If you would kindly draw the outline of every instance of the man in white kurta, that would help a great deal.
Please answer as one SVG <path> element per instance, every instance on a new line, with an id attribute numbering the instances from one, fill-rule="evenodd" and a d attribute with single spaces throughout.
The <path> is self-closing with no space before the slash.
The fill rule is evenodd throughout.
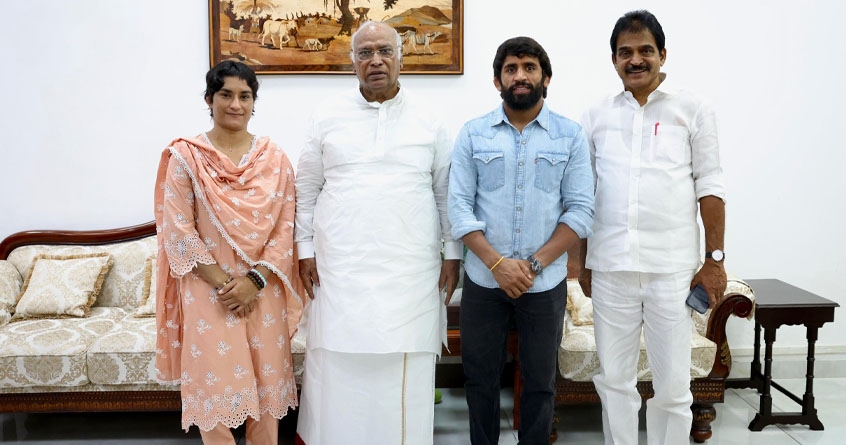
<path id="1" fill-rule="evenodd" d="M 321 105 L 314 113 L 299 163 L 296 182 L 298 196 L 295 239 L 300 257 L 301 276 L 311 297 L 307 328 L 307 350 L 298 424 L 298 438 L 307 445 L 357 444 L 432 444 L 435 360 L 445 336 L 443 288 L 450 296 L 457 283 L 461 246 L 451 238 L 446 206 L 451 142 L 445 126 L 398 83 L 402 47 L 398 34 L 386 24 L 367 22 L 353 35 L 351 53 L 360 88 Z M 445 262 L 441 258 L 442 239 L 445 247 Z"/>
<path id="2" fill-rule="evenodd" d="M 708 104 L 688 91 L 675 88 L 661 69 L 667 57 L 664 32 L 655 16 L 643 10 L 629 12 L 617 21 L 610 40 L 614 65 L 625 89 L 585 111 L 583 121 L 596 177 L 594 235 L 588 240 L 586 262 L 580 281 L 586 294 L 592 297 L 597 350 L 601 371 L 593 379 L 603 407 L 603 428 L 606 445 L 638 444 L 638 413 L 642 401 L 637 389 L 637 361 L 643 332 L 655 396 L 646 401 L 647 442 L 651 445 L 688 444 L 692 420 L 690 382 L 692 317 L 684 299 L 695 286 L 701 285 L 709 295 L 711 307 L 720 302 L 727 284 L 724 267 L 725 187 L 720 161 L 715 112 Z M 700 267 L 701 248 L 697 209 L 703 223 L 706 259 Z"/>

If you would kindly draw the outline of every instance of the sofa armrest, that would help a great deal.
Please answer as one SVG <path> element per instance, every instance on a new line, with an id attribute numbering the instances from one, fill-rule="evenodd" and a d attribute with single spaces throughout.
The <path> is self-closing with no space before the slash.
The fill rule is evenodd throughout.
<path id="1" fill-rule="evenodd" d="M 741 292 L 727 292 L 722 301 L 711 311 L 707 326 L 706 337 L 717 345 L 717 352 L 709 378 L 726 379 L 730 373 L 732 362 L 731 353 L 726 332 L 726 325 L 730 315 L 746 318 L 752 315 L 754 304 L 750 297 Z"/>

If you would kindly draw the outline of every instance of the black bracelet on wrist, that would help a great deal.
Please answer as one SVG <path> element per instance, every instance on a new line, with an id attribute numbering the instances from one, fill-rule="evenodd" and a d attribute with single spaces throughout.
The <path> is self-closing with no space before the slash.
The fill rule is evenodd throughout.
<path id="1" fill-rule="evenodd" d="M 263 289 L 266 285 L 266 281 L 260 272 L 255 269 L 251 269 L 246 275 L 253 283 L 257 288 L 259 290 Z"/>
<path id="2" fill-rule="evenodd" d="M 261 289 L 260 284 L 255 277 L 253 277 L 249 272 L 246 276 L 252 283 L 256 288 L 260 290 Z"/>

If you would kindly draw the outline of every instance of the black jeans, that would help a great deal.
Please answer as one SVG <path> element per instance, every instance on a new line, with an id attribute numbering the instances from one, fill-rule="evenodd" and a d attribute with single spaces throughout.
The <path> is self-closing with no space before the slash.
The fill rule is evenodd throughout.
<path id="1" fill-rule="evenodd" d="M 473 283 L 465 273 L 461 301 L 460 322 L 462 361 L 466 379 L 465 388 L 470 420 L 471 443 L 475 445 L 497 445 L 500 431 L 500 380 L 506 357 L 506 342 L 509 329 L 515 325 L 518 334 L 522 387 L 520 402 L 520 414 L 519 443 L 525 445 L 548 444 L 554 410 L 554 388 L 557 372 L 557 350 L 561 342 L 566 301 L 566 279 L 549 291 L 526 294 L 512 300 L 499 288 L 490 289 Z"/>

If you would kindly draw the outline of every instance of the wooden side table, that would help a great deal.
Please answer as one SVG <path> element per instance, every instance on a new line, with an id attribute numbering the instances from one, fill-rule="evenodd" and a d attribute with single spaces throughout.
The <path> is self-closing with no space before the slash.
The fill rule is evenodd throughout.
<path id="1" fill-rule="evenodd" d="M 728 388 L 756 388 L 761 395 L 759 411 L 749 425 L 750 431 L 761 431 L 764 427 L 774 424 L 806 424 L 813 430 L 823 430 L 824 426 L 819 420 L 814 403 L 813 389 L 815 344 L 817 340 L 818 330 L 825 322 L 833 322 L 835 308 L 840 306 L 837 303 L 776 279 L 746 280 L 755 292 L 755 328 L 754 353 L 749 379 L 726 381 Z M 772 346 L 775 341 L 777 329 L 783 325 L 804 325 L 808 331 L 806 336 L 808 344 L 806 384 L 804 397 L 800 398 L 772 380 Z M 772 413 L 772 404 L 771 388 L 775 388 L 801 406 L 802 412 Z M 761 327 L 764 331 L 765 348 L 763 373 L 761 372 L 760 349 Z"/>

